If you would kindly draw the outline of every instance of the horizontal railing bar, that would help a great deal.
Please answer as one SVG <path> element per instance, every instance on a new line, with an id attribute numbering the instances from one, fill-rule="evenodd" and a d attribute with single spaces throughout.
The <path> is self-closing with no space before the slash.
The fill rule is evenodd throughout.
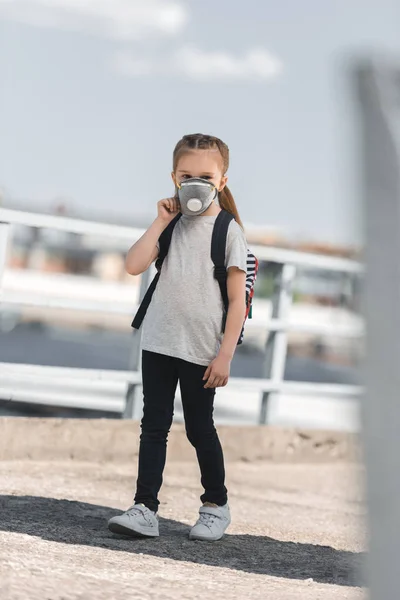
<path id="1" fill-rule="evenodd" d="M 0 378 L 20 375 L 32 377 L 33 378 L 46 376 L 50 378 L 69 377 L 78 380 L 107 381 L 111 381 L 131 383 L 138 383 L 142 380 L 139 372 L 105 369 L 93 369 L 81 368 L 61 367 L 46 365 L 40 365 L 0 362 Z"/>
<path id="2" fill-rule="evenodd" d="M 102 411 L 112 412 L 118 415 L 122 414 L 124 407 L 124 400 L 108 398 L 103 398 L 96 396 L 91 398 L 85 393 L 80 395 L 75 392 L 71 393 L 62 392 L 58 394 L 56 399 L 54 391 L 41 390 L 37 391 L 33 390 L 25 390 L 17 389 L 11 390 L 4 386 L 0 385 L 0 398 L 5 401 L 50 406 L 54 408 L 69 408 Z"/>
<path id="3" fill-rule="evenodd" d="M 353 396 L 357 397 L 363 394 L 363 386 L 344 384 L 335 384 L 287 381 L 283 381 L 279 388 L 280 393 L 299 395 L 310 395 L 333 396 L 337 397 L 340 396 Z"/>
<path id="4" fill-rule="evenodd" d="M 336 337 L 347 337 L 356 338 L 364 336 L 364 329 L 363 325 L 358 326 L 354 325 L 340 325 L 332 323 L 304 323 L 281 319 L 271 319 L 258 323 L 250 321 L 246 324 L 246 328 L 254 326 L 267 328 L 270 331 L 286 331 L 296 333 L 324 334 Z"/>
<path id="5" fill-rule="evenodd" d="M 340 257 L 312 253 L 269 246 L 255 245 L 251 244 L 251 248 L 259 260 L 279 263 L 280 264 L 291 264 L 298 267 L 313 268 L 323 270 L 355 274 L 359 274 L 363 273 L 364 269 L 361 263 L 353 260 Z"/>
<path id="6" fill-rule="evenodd" d="M 86 300 L 81 298 L 71 298 L 45 294 L 36 294 L 27 295 L 26 293 L 4 290 L 0 292 L 0 304 L 12 306 L 17 306 L 60 309 L 87 312 L 105 312 L 110 314 L 133 315 L 136 305 L 111 300 L 105 301 L 94 301 L 90 299 Z"/>
<path id="7" fill-rule="evenodd" d="M 127 241 L 127 251 L 129 244 L 133 244 L 144 233 L 144 229 L 95 222 L 65 217 L 20 211 L 10 209 L 0 208 L 0 222 L 34 227 L 47 228 L 84 235 L 97 235 Z M 363 271 L 363 267 L 359 262 L 344 258 L 267 246 L 251 244 L 252 249 L 260 260 L 275 262 L 283 264 L 288 263 L 298 266 L 350 273 L 359 273 Z M 251 234 L 251 228 L 247 232 Z"/>
<path id="8" fill-rule="evenodd" d="M 44 382 L 51 384 L 61 378 L 69 378 L 77 381 L 88 380 L 95 382 L 109 381 L 141 384 L 141 374 L 137 372 L 72 368 L 10 363 L 2 362 L 0 366 L 0 378 L 24 377 L 25 380 L 29 379 Z M 358 396 L 363 392 L 361 387 L 351 385 L 284 381 L 280 382 L 267 379 L 249 378 L 237 378 L 231 377 L 229 384 L 233 389 L 251 392 L 277 392 L 298 395 L 308 394 L 315 395 L 347 396 L 351 395 Z"/>
<path id="9" fill-rule="evenodd" d="M 75 378 L 74 376 L 60 375 L 56 378 L 52 376 L 34 376 L 22 373 L 17 375 L 2 375 L 0 383 L 3 389 L 7 386 L 11 388 L 23 389 L 29 385 L 32 390 L 32 385 L 44 386 L 47 388 L 64 392 L 73 390 L 86 391 L 90 394 L 96 394 L 102 397 L 106 394 L 120 392 L 125 393 L 128 383 L 124 380 L 109 379 Z M 136 383 L 141 385 L 141 379 L 139 376 Z"/>
<path id="10" fill-rule="evenodd" d="M 88 234 L 127 240 L 133 242 L 141 237 L 143 230 L 139 228 L 127 227 L 119 225 L 110 224 L 88 221 L 80 219 L 20 211 L 10 209 L 0 208 L 0 222 L 4 222 L 15 225 L 22 225 L 39 228 L 46 228 L 55 230 L 83 235 Z"/>

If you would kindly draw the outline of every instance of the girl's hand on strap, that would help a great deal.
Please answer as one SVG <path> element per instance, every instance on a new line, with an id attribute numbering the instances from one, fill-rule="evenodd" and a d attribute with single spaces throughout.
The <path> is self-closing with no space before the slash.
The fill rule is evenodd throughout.
<path id="1" fill-rule="evenodd" d="M 179 201 L 175 198 L 167 198 L 159 201 L 157 205 L 158 217 L 160 220 L 168 225 L 178 214 L 180 210 Z"/>
<path id="2" fill-rule="evenodd" d="M 227 385 L 229 379 L 231 362 L 230 358 L 223 355 L 219 354 L 209 366 L 206 371 L 202 381 L 207 381 L 204 387 L 205 389 L 223 387 Z"/>

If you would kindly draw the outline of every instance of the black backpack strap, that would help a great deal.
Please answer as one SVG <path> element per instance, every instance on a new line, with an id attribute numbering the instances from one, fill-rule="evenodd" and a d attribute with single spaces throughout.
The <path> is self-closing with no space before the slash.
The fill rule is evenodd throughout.
<path id="1" fill-rule="evenodd" d="M 180 212 L 170 223 L 160 236 L 159 241 L 159 255 L 156 261 L 157 272 L 146 293 L 132 322 L 131 326 L 135 329 L 140 329 L 140 328 L 145 317 L 153 295 L 158 283 L 160 277 L 162 265 L 168 253 L 174 229 L 182 215 Z"/>
<path id="2" fill-rule="evenodd" d="M 226 258 L 226 245 L 229 226 L 234 217 L 223 209 L 219 214 L 214 225 L 211 246 L 211 257 L 214 264 L 214 277 L 218 282 L 220 289 L 224 307 L 223 331 L 225 330 L 225 326 L 229 303 L 227 285 L 227 272 L 225 264 Z"/>
<path id="3" fill-rule="evenodd" d="M 162 264 L 168 253 L 172 237 L 173 232 L 176 225 L 182 216 L 180 212 L 169 224 L 165 230 L 164 230 L 159 239 L 159 244 L 160 248 L 158 257 L 156 263 L 157 270 L 160 271 Z"/>
<path id="4" fill-rule="evenodd" d="M 160 270 L 155 276 L 145 294 L 137 312 L 131 324 L 132 328 L 139 330 L 145 317 L 153 295 L 157 285 L 160 275 Z"/>

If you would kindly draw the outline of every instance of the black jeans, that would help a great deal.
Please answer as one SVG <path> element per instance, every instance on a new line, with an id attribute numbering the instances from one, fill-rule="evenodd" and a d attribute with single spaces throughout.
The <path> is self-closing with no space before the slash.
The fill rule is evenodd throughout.
<path id="1" fill-rule="evenodd" d="M 138 476 L 135 503 L 142 503 L 153 511 L 157 511 L 159 503 L 158 494 L 162 484 L 166 455 L 167 438 L 173 419 L 174 399 L 178 381 L 180 385 L 187 437 L 196 450 L 201 474 L 201 482 L 205 491 L 200 501 L 214 503 L 221 506 L 227 503 L 227 491 L 224 484 L 225 478 L 224 462 L 222 448 L 213 421 L 213 409 L 215 389 L 204 389 L 203 378 L 206 368 L 201 366 L 163 355 L 144 351 L 142 360 L 144 407 L 141 429 Z"/>

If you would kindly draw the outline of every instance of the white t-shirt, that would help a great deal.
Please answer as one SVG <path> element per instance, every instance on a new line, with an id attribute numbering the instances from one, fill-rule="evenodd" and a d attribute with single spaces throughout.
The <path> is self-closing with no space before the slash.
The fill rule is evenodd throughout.
<path id="1" fill-rule="evenodd" d="M 144 350 L 178 358 L 196 364 L 206 366 L 217 356 L 222 339 L 223 304 L 220 289 L 217 281 L 214 277 L 214 267 L 211 257 L 211 239 L 216 216 L 202 216 L 190 217 L 183 215 L 174 228 L 170 248 L 162 266 L 160 278 L 143 323 L 142 349 Z M 247 245 L 243 229 L 233 220 L 229 225 L 226 249 L 226 268 L 237 267 L 246 273 L 247 267 Z"/>

